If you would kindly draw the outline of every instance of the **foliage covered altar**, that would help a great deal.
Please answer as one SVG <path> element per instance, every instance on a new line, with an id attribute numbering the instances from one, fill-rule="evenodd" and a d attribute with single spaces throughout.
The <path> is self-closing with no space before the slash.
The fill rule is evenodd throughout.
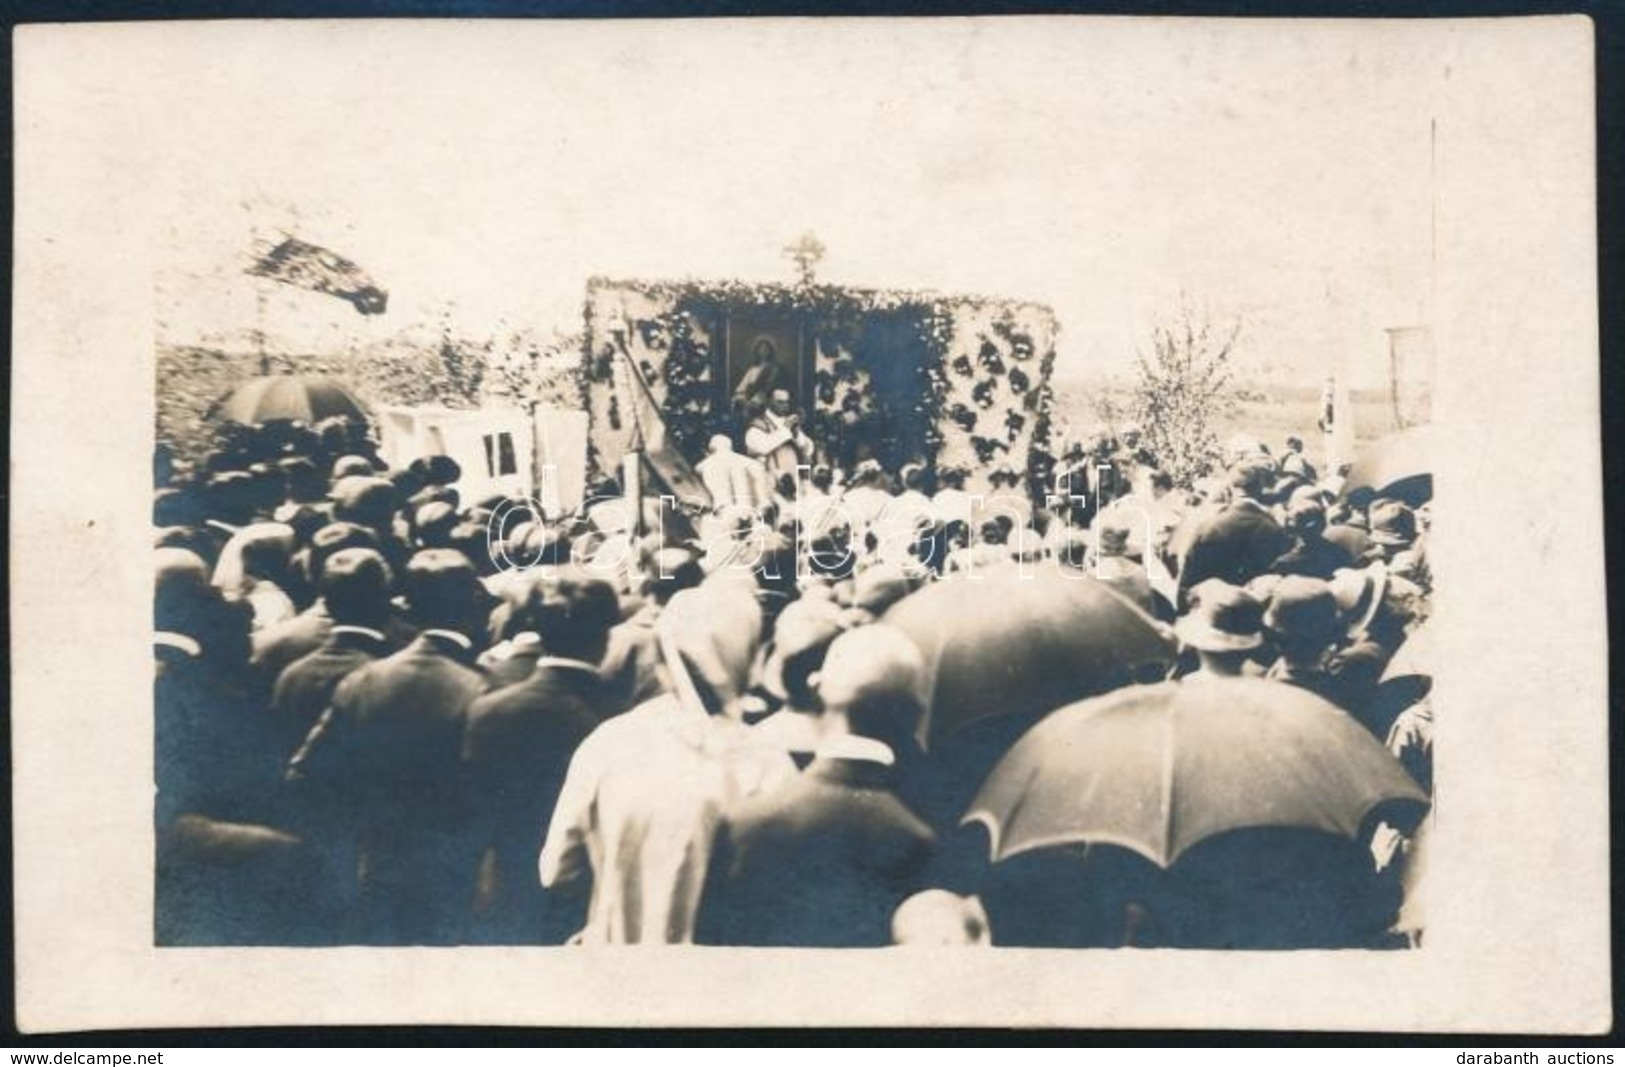
<path id="1" fill-rule="evenodd" d="M 847 469 L 870 457 L 892 470 L 917 461 L 938 472 L 961 470 L 971 491 L 1045 485 L 1053 462 L 1050 443 L 1051 375 L 1057 326 L 1052 310 L 1036 303 L 925 292 L 729 282 L 614 281 L 595 277 L 587 286 L 582 384 L 589 413 L 592 462 L 598 471 L 614 471 L 627 451 L 638 447 L 634 371 L 662 413 L 671 442 L 692 461 L 701 458 L 711 435 L 740 431 L 731 398 L 753 359 L 776 358 L 808 432 L 831 463 Z"/>

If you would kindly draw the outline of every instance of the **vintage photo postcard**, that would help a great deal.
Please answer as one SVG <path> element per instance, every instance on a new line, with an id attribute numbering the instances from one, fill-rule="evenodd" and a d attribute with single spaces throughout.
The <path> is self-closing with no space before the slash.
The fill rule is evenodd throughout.
<path id="1" fill-rule="evenodd" d="M 278 1024 L 919 1025 L 1600 1033 L 1612 1026 L 1592 27 L 1584 18 L 1388 21 L 1043 18 L 177 23 L 21 27 L 16 34 L 12 720 L 18 1023 L 25 1031 Z"/>

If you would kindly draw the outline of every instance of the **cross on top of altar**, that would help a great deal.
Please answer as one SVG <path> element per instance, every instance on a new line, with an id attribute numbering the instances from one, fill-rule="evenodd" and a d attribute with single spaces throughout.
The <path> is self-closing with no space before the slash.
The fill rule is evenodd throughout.
<path id="1" fill-rule="evenodd" d="M 814 267 L 822 259 L 826 251 L 825 247 L 812 232 L 808 231 L 802 235 L 796 243 L 786 246 L 783 251 L 796 265 L 798 283 L 805 286 L 813 285 L 815 278 Z"/>

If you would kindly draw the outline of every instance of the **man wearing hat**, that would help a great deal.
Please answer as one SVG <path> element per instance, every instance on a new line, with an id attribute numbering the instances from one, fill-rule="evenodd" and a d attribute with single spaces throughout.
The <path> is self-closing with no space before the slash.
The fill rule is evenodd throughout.
<path id="1" fill-rule="evenodd" d="M 1325 537 L 1326 515 L 1324 506 L 1310 495 L 1295 495 L 1285 510 L 1285 527 L 1295 541 L 1271 566 L 1271 572 L 1284 575 L 1295 574 L 1327 580 L 1338 570 L 1352 566 L 1353 561 L 1345 550 Z"/>
<path id="2" fill-rule="evenodd" d="M 255 522 L 238 530 L 223 548 L 214 572 L 213 583 L 230 598 L 247 602 L 253 610 L 253 629 L 259 631 L 284 622 L 296 615 L 294 605 L 289 593 L 292 557 L 296 548 L 296 535 L 292 527 L 276 522 Z"/>
<path id="3" fill-rule="evenodd" d="M 1237 461 L 1230 470 L 1231 500 L 1227 505 L 1198 522 L 1180 562 L 1178 581 L 1182 591 L 1210 578 L 1219 578 L 1232 585 L 1243 586 L 1253 578 L 1268 571 L 1281 554 L 1291 548 L 1292 540 L 1262 503 L 1274 484 L 1275 465 L 1266 455 L 1249 455 Z"/>
<path id="4" fill-rule="evenodd" d="M 1197 653 L 1200 666 L 1184 678 L 1191 680 L 1214 677 L 1238 677 L 1263 673 L 1250 657 L 1263 643 L 1262 626 L 1263 606 L 1246 591 L 1211 578 L 1190 590 L 1191 609 L 1175 623 L 1175 631 L 1181 643 Z"/>
<path id="5" fill-rule="evenodd" d="M 1333 590 L 1326 581 L 1300 576 L 1286 576 L 1275 584 L 1263 621 L 1279 652 L 1279 657 L 1266 674 L 1266 678 L 1302 687 L 1347 710 L 1349 702 L 1345 687 L 1330 668 L 1330 658 L 1343 634 L 1344 623 Z"/>
<path id="6" fill-rule="evenodd" d="M 395 520 L 396 495 L 394 485 L 385 478 L 363 475 L 352 475 L 335 480 L 331 492 L 334 520 L 353 523 L 372 531 L 378 542 L 378 547 L 392 567 L 398 570 L 404 566 L 410 554 L 410 549 L 397 535 L 394 528 Z"/>
<path id="7" fill-rule="evenodd" d="M 1369 525 L 1370 558 L 1388 563 L 1396 556 L 1410 549 L 1417 538 L 1417 527 L 1414 513 L 1405 503 L 1389 499 L 1378 499 L 1372 503 L 1368 511 Z"/>
<path id="8" fill-rule="evenodd" d="M 461 479 L 462 473 L 460 466 L 453 457 L 441 453 L 415 458 L 407 468 L 418 476 L 425 486 L 452 486 Z"/>
<path id="9" fill-rule="evenodd" d="M 756 742 L 784 750 L 799 768 L 805 768 L 816 751 L 823 729 L 815 683 L 832 641 L 854 625 L 852 613 L 826 597 L 808 595 L 787 606 L 776 621 L 771 642 L 765 647 L 760 689 L 779 706 L 751 728 Z"/>
<path id="10" fill-rule="evenodd" d="M 902 633 L 883 624 L 844 633 L 831 644 L 818 680 L 825 736 L 807 770 L 781 789 L 742 800 L 726 809 L 718 830 L 697 928 L 698 941 L 718 944 L 877 948 L 890 943 L 891 919 L 898 906 L 912 894 L 936 843 L 932 830 L 895 794 L 896 742 L 912 736 L 922 711 L 923 662 L 917 647 Z"/>
<path id="11" fill-rule="evenodd" d="M 528 678 L 543 653 L 538 624 L 530 611 L 535 602 L 531 596 L 534 586 L 549 575 L 551 568 L 502 573 L 500 582 L 484 579 L 486 587 L 499 602 L 490 615 L 487 631 L 492 643 L 479 657 L 478 664 L 486 674 L 491 689 L 498 689 L 521 682 Z"/>
<path id="12" fill-rule="evenodd" d="M 1094 528 L 1096 543 L 1091 572 L 1096 579 L 1114 590 L 1149 614 L 1156 610 L 1151 584 L 1145 567 L 1129 557 L 1130 519 L 1127 515 L 1107 511 L 1098 518 Z"/>
<path id="13" fill-rule="evenodd" d="M 391 614 L 392 575 L 381 554 L 369 548 L 349 548 L 333 553 L 324 564 L 321 593 L 329 627 L 319 647 L 293 662 L 276 677 L 271 704 L 272 715 L 283 738 L 281 759 L 290 759 L 330 704 L 334 691 L 345 676 L 389 653 L 391 647 L 384 631 Z"/>
<path id="14" fill-rule="evenodd" d="M 484 938 L 499 943 L 558 943 L 580 926 L 579 911 L 544 897 L 534 875 L 538 830 L 549 823 L 572 756 L 582 741 L 614 710 L 598 668 L 620 611 L 616 595 L 610 583 L 573 568 L 542 577 L 532 588 L 526 614 L 534 620 L 543 651 L 528 679 L 478 697 L 470 706 L 462 753 L 466 797 L 474 823 L 471 835 L 487 854 L 477 905 L 477 927 Z"/>
<path id="15" fill-rule="evenodd" d="M 311 606 L 291 619 L 254 633 L 251 665 L 269 688 L 287 666 L 320 647 L 327 638 L 333 624 L 331 615 L 324 601 L 319 597 Z M 372 531 L 351 523 L 331 523 L 317 531 L 305 553 L 305 565 L 318 589 L 328 561 L 338 551 L 351 548 L 378 549 L 378 539 Z M 416 635 L 416 629 L 392 609 L 381 627 L 392 650 L 403 647 Z"/>
<path id="16" fill-rule="evenodd" d="M 370 944 L 447 944 L 461 939 L 474 889 L 475 859 L 459 787 L 467 708 L 488 686 L 475 664 L 475 638 L 483 632 L 489 599 L 472 565 L 460 553 L 434 548 L 411 558 L 403 581 L 411 619 L 422 631 L 404 650 L 356 670 L 339 684 L 331 705 L 289 765 L 289 780 L 320 783 L 334 796 L 333 819 L 346 819 L 358 845 L 361 936 Z"/>
<path id="17" fill-rule="evenodd" d="M 347 477 L 365 477 L 374 475 L 376 471 L 371 461 L 365 457 L 356 455 L 343 455 L 333 461 L 329 477 L 335 483 Z M 412 473 L 421 480 L 421 475 L 415 469 Z"/>
<path id="18" fill-rule="evenodd" d="M 154 722 L 156 861 L 155 935 L 159 944 L 285 943 L 290 932 L 278 896 L 290 887 L 279 879 L 294 876 L 302 853 L 298 839 L 288 831 L 278 786 L 277 756 L 263 707 L 264 695 L 244 682 L 251 611 L 245 603 L 228 601 L 209 582 L 205 562 L 188 549 L 164 548 L 155 553 L 154 651 L 155 655 Z"/>
<path id="19" fill-rule="evenodd" d="M 434 500 L 420 505 L 413 511 L 410 526 L 411 538 L 416 549 L 449 547 L 451 530 L 459 523 L 455 505 L 441 500 Z"/>

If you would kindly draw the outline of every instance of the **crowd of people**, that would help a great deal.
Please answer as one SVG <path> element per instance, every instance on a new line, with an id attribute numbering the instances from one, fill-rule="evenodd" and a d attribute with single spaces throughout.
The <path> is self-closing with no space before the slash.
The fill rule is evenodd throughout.
<path id="1" fill-rule="evenodd" d="M 1039 582 L 1061 569 L 1105 584 L 1178 639 L 1177 684 L 1249 675 L 1308 690 L 1350 714 L 1431 791 L 1432 723 L 1425 666 L 1395 681 L 1389 668 L 1429 612 L 1428 505 L 1411 506 L 1316 471 L 1299 442 L 1232 441 L 1214 476 L 1177 487 L 1130 431 L 1081 442 L 1064 456 L 1052 492 L 976 497 L 961 472 L 816 465 L 781 471 L 755 457 L 782 443 L 717 437 L 698 468 L 714 506 L 693 515 L 646 508 L 603 481 L 576 512 L 551 515 L 523 500 L 460 498 L 458 465 L 442 455 L 387 469 L 365 423 L 225 425 L 212 452 L 193 465 L 160 453 L 155 501 L 157 939 L 160 944 L 533 944 L 678 943 L 852 947 L 912 944 L 1231 947 L 1403 945 L 1421 936 L 1413 827 L 1376 822 L 1353 841 L 1269 830 L 1266 865 L 1195 854 L 1166 870 L 1110 844 L 1067 845 L 992 864 L 985 826 L 963 823 L 965 800 L 1025 722 L 929 739 L 931 663 L 885 615 L 924 586 L 1016 566 Z"/>

